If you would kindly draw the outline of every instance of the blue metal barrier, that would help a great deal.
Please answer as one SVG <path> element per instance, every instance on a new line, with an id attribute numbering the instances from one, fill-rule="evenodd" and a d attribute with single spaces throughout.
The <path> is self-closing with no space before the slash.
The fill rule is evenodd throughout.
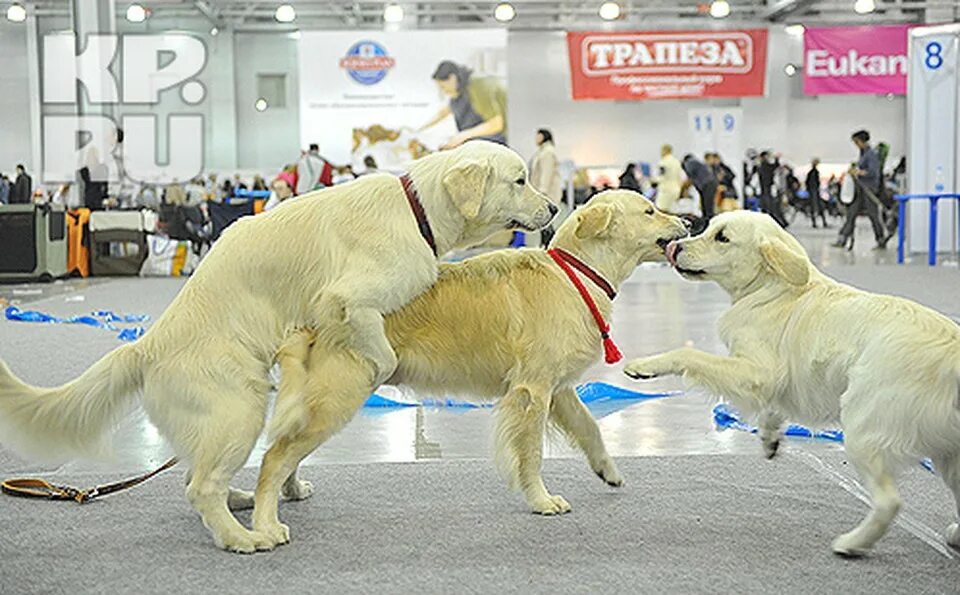
<path id="1" fill-rule="evenodd" d="M 942 199 L 955 199 L 960 200 L 960 193 L 932 193 L 930 194 L 901 194 L 893 196 L 898 202 L 898 238 L 897 261 L 901 265 L 904 261 L 906 205 L 909 200 L 929 200 L 929 210 L 928 265 L 936 266 L 937 242 L 938 202 Z"/>

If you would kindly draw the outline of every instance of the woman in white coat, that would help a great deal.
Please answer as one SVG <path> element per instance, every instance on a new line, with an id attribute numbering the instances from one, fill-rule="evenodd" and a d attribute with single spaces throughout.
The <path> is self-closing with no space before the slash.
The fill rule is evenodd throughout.
<path id="1" fill-rule="evenodd" d="M 546 129 L 539 129 L 536 134 L 537 149 L 529 165 L 530 181 L 534 188 L 547 196 L 552 202 L 559 204 L 562 199 L 562 188 L 559 170 L 559 163 L 556 153 L 552 133 Z M 553 234 L 553 229 L 552 225 L 541 231 L 541 240 L 543 245 L 547 245 Z"/>
<path id="2" fill-rule="evenodd" d="M 657 184 L 656 207 L 666 212 L 673 212 L 680 196 L 683 180 L 682 164 L 672 153 L 672 145 L 666 144 L 661 147 L 661 159 L 658 165 L 658 174 L 655 179 Z"/>

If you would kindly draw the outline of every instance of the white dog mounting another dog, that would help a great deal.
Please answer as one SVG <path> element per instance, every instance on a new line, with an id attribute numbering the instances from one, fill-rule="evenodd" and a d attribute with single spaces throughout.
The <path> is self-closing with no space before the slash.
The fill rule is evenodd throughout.
<path id="1" fill-rule="evenodd" d="M 745 410 L 761 414 L 760 432 L 768 456 L 775 455 L 785 417 L 814 424 L 841 422 L 844 431 L 846 452 L 872 496 L 873 508 L 861 525 L 834 540 L 833 551 L 843 556 L 863 555 L 884 535 L 902 505 L 895 482 L 899 471 L 919 458 L 930 457 L 960 506 L 960 326 L 942 315 L 905 299 L 870 294 L 831 280 L 813 267 L 800 244 L 766 215 L 740 211 L 715 217 L 702 235 L 677 242 L 668 248 L 668 257 L 679 273 L 688 279 L 716 281 L 732 298 L 732 307 L 721 317 L 719 332 L 731 355 L 722 357 L 686 348 L 630 362 L 624 371 L 634 379 L 679 374 Z M 945 530 L 948 544 L 960 547 L 960 530 L 955 522 Z"/>
<path id="2" fill-rule="evenodd" d="M 384 334 L 383 316 L 403 306 L 432 285 L 438 276 L 435 254 L 475 243 L 502 229 L 535 229 L 546 225 L 558 209 L 526 183 L 527 173 L 521 157 L 504 146 L 478 141 L 413 162 L 403 180 L 384 174 L 365 176 L 354 182 L 314 192 L 265 214 L 237 221 L 218 241 L 166 311 L 139 342 L 113 350 L 74 381 L 57 388 L 35 388 L 20 382 L 0 361 L 0 441 L 29 456 L 67 458 L 98 449 L 102 439 L 142 393 L 142 403 L 151 420 L 190 468 L 187 496 L 220 547 L 244 553 L 276 546 L 278 536 L 244 528 L 228 508 L 252 505 L 252 495 L 229 490 L 229 481 L 246 460 L 264 426 L 269 388 L 267 373 L 283 340 L 298 328 L 311 327 L 331 336 L 349 338 L 343 345 L 369 365 L 367 390 L 393 374 L 397 359 Z M 310 492 L 305 485 L 289 485 L 288 495 L 301 498 Z"/>

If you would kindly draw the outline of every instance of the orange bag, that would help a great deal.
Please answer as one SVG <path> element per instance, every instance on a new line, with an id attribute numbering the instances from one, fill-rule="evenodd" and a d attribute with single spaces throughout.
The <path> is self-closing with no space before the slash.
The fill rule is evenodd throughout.
<path id="1" fill-rule="evenodd" d="M 77 275 L 87 278 L 90 274 L 90 233 L 88 229 L 91 211 L 85 208 L 68 210 L 67 217 L 68 253 L 67 258 L 67 269 L 68 275 Z"/>

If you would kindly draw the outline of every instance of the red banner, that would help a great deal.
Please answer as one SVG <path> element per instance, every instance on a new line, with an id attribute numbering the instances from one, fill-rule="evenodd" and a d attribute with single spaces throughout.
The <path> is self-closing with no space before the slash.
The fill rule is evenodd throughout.
<path id="1" fill-rule="evenodd" d="M 630 99 L 637 100 L 690 98 L 763 96 L 765 91 L 767 33 L 765 29 L 745 30 L 644 32 L 567 32 L 573 96 L 574 100 L 597 99 Z"/>

